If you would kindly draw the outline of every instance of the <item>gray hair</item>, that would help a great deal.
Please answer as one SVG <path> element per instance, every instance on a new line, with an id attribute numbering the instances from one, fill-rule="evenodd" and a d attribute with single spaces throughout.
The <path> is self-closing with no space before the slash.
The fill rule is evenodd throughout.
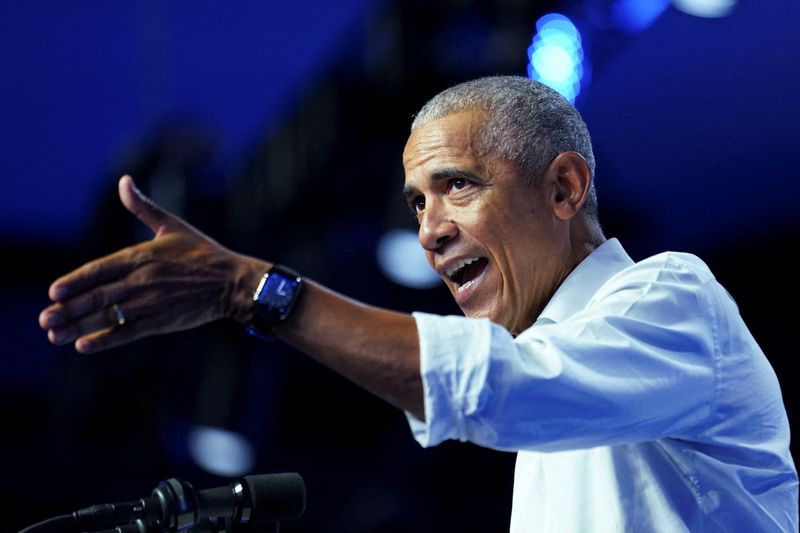
<path id="1" fill-rule="evenodd" d="M 559 154 L 566 151 L 578 152 L 585 160 L 593 177 L 595 172 L 595 161 L 588 129 L 577 110 L 561 95 L 546 85 L 526 78 L 513 76 L 492 76 L 465 82 L 444 90 L 426 103 L 415 117 L 411 127 L 412 131 L 429 122 L 461 111 L 478 110 L 485 114 L 486 120 L 480 132 L 481 144 L 489 152 L 512 161 L 517 165 L 529 183 L 533 184 L 544 172 L 548 164 Z M 593 218 L 597 219 L 597 202 L 593 179 L 584 207 L 585 212 Z"/>

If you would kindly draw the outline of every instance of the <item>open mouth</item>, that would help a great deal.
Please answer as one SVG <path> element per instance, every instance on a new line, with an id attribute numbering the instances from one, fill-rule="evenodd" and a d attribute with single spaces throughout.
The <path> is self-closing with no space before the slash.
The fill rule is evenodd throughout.
<path id="1" fill-rule="evenodd" d="M 488 259 L 482 257 L 465 259 L 459 263 L 453 271 L 448 273 L 449 279 L 456 284 L 456 290 L 460 291 L 468 286 L 484 271 L 488 264 Z"/>

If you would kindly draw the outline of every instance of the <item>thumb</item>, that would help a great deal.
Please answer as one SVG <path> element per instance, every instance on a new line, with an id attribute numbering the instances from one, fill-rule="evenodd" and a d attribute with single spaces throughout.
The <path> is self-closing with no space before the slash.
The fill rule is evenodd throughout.
<path id="1" fill-rule="evenodd" d="M 119 181 L 118 188 L 120 199 L 125 208 L 138 218 L 142 222 L 148 226 L 157 236 L 175 229 L 182 221 L 176 216 L 160 207 L 137 188 L 131 176 L 127 175 L 123 175 Z"/>

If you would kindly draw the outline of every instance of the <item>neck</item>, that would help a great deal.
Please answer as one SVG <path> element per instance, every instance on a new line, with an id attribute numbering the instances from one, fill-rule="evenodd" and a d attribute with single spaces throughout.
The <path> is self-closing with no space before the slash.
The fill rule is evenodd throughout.
<path id="1" fill-rule="evenodd" d="M 607 240 L 598 221 L 593 218 L 582 216 L 578 219 L 574 220 L 570 227 L 570 238 L 572 250 L 572 259 L 570 267 L 570 271 Z"/>

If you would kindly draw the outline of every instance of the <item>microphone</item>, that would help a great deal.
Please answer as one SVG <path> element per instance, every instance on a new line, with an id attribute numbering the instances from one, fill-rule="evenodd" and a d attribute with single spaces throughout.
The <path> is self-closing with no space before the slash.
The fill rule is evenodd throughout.
<path id="1" fill-rule="evenodd" d="M 232 482 L 226 486 L 196 491 L 190 483 L 173 478 L 163 481 L 153 490 L 152 495 L 133 502 L 115 503 L 91 506 L 71 513 L 75 525 L 98 526 L 128 524 L 157 524 L 160 531 L 180 531 L 197 525 L 202 521 L 215 518 L 230 519 L 236 524 L 262 524 L 299 518 L 306 508 L 306 490 L 302 477 L 296 473 L 282 473 L 245 476 Z"/>

